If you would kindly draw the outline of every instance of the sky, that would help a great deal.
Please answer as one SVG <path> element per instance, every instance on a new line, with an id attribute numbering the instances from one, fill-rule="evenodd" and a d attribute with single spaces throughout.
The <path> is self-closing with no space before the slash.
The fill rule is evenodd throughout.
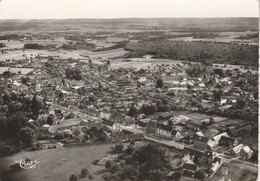
<path id="1" fill-rule="evenodd" d="M 166 17 L 259 17 L 259 0 L 0 0 L 0 19 L 61 19 L 84 18 L 152 18 L 157 17 L 161 18 Z"/>

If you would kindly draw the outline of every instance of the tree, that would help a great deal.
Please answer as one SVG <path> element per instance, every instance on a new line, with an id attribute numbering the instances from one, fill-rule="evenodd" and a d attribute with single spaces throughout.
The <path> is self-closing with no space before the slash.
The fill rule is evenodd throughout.
<path id="1" fill-rule="evenodd" d="M 157 109 L 156 105 L 150 104 L 143 104 L 142 108 L 141 109 L 144 114 L 149 115 L 156 113 Z"/>
<path id="2" fill-rule="evenodd" d="M 54 121 L 54 117 L 51 113 L 47 118 L 47 124 L 49 125 L 53 125 Z"/>
<path id="3" fill-rule="evenodd" d="M 200 180 L 204 180 L 207 176 L 206 172 L 204 170 L 200 170 L 196 172 L 195 171 L 194 177 Z"/>
<path id="4" fill-rule="evenodd" d="M 8 92 L 5 92 L 3 96 L 3 105 L 8 105 L 9 104 L 11 100 L 10 95 Z"/>
<path id="5" fill-rule="evenodd" d="M 222 95 L 223 94 L 221 90 L 217 90 L 219 91 L 214 91 L 214 100 L 218 101 L 220 104 Z"/>
<path id="6" fill-rule="evenodd" d="M 81 178 L 87 178 L 85 177 L 89 175 L 89 173 L 88 169 L 81 169 Z"/>
<path id="7" fill-rule="evenodd" d="M 22 105 L 20 102 L 16 101 L 12 101 L 12 102 L 8 104 L 8 112 L 12 114 L 13 113 L 20 111 L 21 111 Z"/>
<path id="8" fill-rule="evenodd" d="M 83 76 L 82 78 L 82 73 L 80 69 L 71 67 L 68 67 L 65 72 L 65 75 L 68 79 L 73 80 L 73 79 L 76 80 L 82 80 Z"/>
<path id="9" fill-rule="evenodd" d="M 130 144 L 129 144 L 126 150 L 126 153 L 129 155 L 131 155 L 136 149 L 134 145 Z"/>
<path id="10" fill-rule="evenodd" d="M 137 108 L 133 105 L 132 105 L 129 110 L 127 114 L 128 116 L 132 117 L 136 116 L 138 112 Z"/>
<path id="11" fill-rule="evenodd" d="M 36 135 L 35 131 L 32 128 L 28 127 L 24 127 L 26 128 L 22 128 L 18 133 L 19 139 L 27 145 L 30 146 L 34 145 L 33 144 L 36 140 Z"/>
<path id="12" fill-rule="evenodd" d="M 156 88 L 163 88 L 163 79 L 162 78 L 158 78 L 156 82 Z"/>
<path id="13" fill-rule="evenodd" d="M 113 153 L 118 153 L 116 154 L 121 153 L 122 153 L 123 149 L 124 149 L 124 145 L 122 144 L 116 144 L 114 148 L 112 150 Z"/>
<path id="14" fill-rule="evenodd" d="M 258 99 L 258 91 L 256 93 L 255 91 L 253 95 L 254 99 Z"/>
<path id="15" fill-rule="evenodd" d="M 78 179 L 78 177 L 76 175 L 72 174 L 69 179 L 71 181 L 77 181 Z"/>
<path id="16" fill-rule="evenodd" d="M 215 69 L 213 70 L 215 74 L 220 75 L 218 76 L 222 77 L 224 76 L 224 72 L 223 69 Z"/>
<path id="17" fill-rule="evenodd" d="M 44 106 L 43 102 L 42 101 L 38 99 L 36 95 L 35 94 L 31 102 L 31 109 L 33 114 L 35 118 L 39 118 L 38 117 L 40 111 Z"/>
<path id="18" fill-rule="evenodd" d="M 241 99 L 238 99 L 236 105 L 237 108 L 241 109 L 245 107 L 247 103 L 245 103 L 247 102 Z"/>
<path id="19" fill-rule="evenodd" d="M 105 162 L 105 168 L 109 170 L 112 166 L 112 161 L 109 160 Z"/>
<path id="20" fill-rule="evenodd" d="M 88 98 L 89 102 L 93 103 L 97 103 L 97 99 L 98 100 L 96 96 L 94 95 L 90 95 Z"/>

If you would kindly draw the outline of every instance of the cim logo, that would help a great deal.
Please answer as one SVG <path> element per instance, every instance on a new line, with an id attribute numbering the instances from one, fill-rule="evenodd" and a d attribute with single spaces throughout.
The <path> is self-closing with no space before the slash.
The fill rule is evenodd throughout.
<path id="1" fill-rule="evenodd" d="M 21 168 L 26 169 L 36 168 L 36 165 L 40 162 L 35 161 L 37 160 L 33 161 L 27 159 L 23 159 L 19 161 L 19 164 Z"/>

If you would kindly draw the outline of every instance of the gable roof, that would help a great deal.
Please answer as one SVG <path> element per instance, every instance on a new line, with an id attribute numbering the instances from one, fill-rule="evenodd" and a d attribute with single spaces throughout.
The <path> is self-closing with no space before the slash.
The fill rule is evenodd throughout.
<path id="1" fill-rule="evenodd" d="M 229 137 L 227 136 L 229 136 L 228 133 L 224 132 L 222 133 L 217 135 L 213 137 L 213 140 L 218 142 L 221 138 L 223 136 Z"/>
<path id="2" fill-rule="evenodd" d="M 245 148 L 244 146 L 242 150 L 247 153 L 250 154 L 254 152 L 247 146 L 245 146 Z"/>
<path id="3" fill-rule="evenodd" d="M 158 123 L 157 126 L 158 129 L 164 130 L 170 132 L 172 131 L 172 127 L 171 126 Z"/>
<path id="4" fill-rule="evenodd" d="M 237 139 L 225 136 L 221 136 L 221 139 L 219 140 L 220 142 L 231 143 L 233 144 L 236 140 Z"/>
<path id="5" fill-rule="evenodd" d="M 147 123 L 144 122 L 140 120 L 138 120 L 135 124 L 141 127 L 147 127 Z"/>
<path id="6" fill-rule="evenodd" d="M 102 123 L 102 124 L 112 127 L 115 123 L 115 122 L 108 120 L 105 119 Z"/>
<path id="7" fill-rule="evenodd" d="M 195 140 L 206 143 L 210 140 L 209 139 L 205 137 L 204 137 L 199 136 L 195 137 L 194 141 Z"/>
<path id="8" fill-rule="evenodd" d="M 184 162 L 183 168 L 186 169 L 196 171 L 197 170 L 197 166 L 193 164 L 185 163 Z"/>
<path id="9" fill-rule="evenodd" d="M 178 132 L 179 134 L 179 131 L 177 130 L 172 130 L 171 135 L 172 135 L 176 136 Z"/>
<path id="10" fill-rule="evenodd" d="M 127 138 L 130 140 L 135 140 L 144 139 L 144 138 L 143 134 L 130 134 L 132 135 L 127 135 Z"/>

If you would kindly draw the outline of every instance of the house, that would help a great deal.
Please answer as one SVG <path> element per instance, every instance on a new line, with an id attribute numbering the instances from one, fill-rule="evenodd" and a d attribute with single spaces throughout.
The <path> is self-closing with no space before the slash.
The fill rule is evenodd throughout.
<path id="1" fill-rule="evenodd" d="M 127 140 L 127 135 L 117 135 L 117 136 L 116 140 L 120 142 L 128 141 Z"/>
<path id="2" fill-rule="evenodd" d="M 84 121 L 80 119 L 66 119 L 68 120 L 64 120 L 60 122 L 58 123 L 60 124 L 53 125 L 49 127 L 49 132 L 54 133 L 56 133 L 63 130 L 70 129 L 76 126 L 83 125 L 84 125 L 88 124 Z"/>
<path id="3" fill-rule="evenodd" d="M 110 110 L 106 109 L 103 109 L 100 113 L 100 118 L 107 119 L 108 121 L 111 117 L 111 113 Z"/>
<path id="4" fill-rule="evenodd" d="M 213 140 L 217 142 L 219 142 L 222 136 L 224 136 L 229 137 L 228 133 L 224 132 L 222 133 L 217 135 L 213 137 Z"/>
<path id="5" fill-rule="evenodd" d="M 252 148 L 251 150 L 248 146 L 244 146 L 243 149 L 242 149 L 240 154 L 241 156 L 244 160 L 248 160 L 252 157 L 253 153 Z"/>
<path id="6" fill-rule="evenodd" d="M 157 129 L 157 121 L 153 120 L 152 120 L 148 122 L 147 125 L 147 133 L 156 133 Z"/>
<path id="7" fill-rule="evenodd" d="M 200 137 L 205 137 L 203 133 L 200 131 L 199 131 L 195 133 L 193 137 L 199 136 Z"/>
<path id="8" fill-rule="evenodd" d="M 193 138 L 195 145 L 195 147 L 201 149 L 201 150 L 205 150 L 207 148 L 207 144 L 209 140 L 208 138 L 197 136 L 193 137 L 194 139 Z"/>
<path id="9" fill-rule="evenodd" d="M 209 173 L 213 174 L 216 173 L 222 164 L 223 163 L 223 159 L 219 158 L 220 157 L 215 157 L 212 162 L 211 169 L 210 167 Z"/>
<path id="10" fill-rule="evenodd" d="M 139 129 L 144 130 L 147 128 L 147 122 L 146 122 L 142 120 L 138 120 L 135 124 L 135 127 Z"/>
<path id="11" fill-rule="evenodd" d="M 185 123 L 186 127 L 195 131 L 200 131 L 200 129 L 201 125 L 195 123 L 190 121 L 186 121 Z"/>
<path id="12" fill-rule="evenodd" d="M 211 151 L 203 151 L 188 147 L 184 147 L 183 152 L 185 154 L 189 154 L 189 155 L 194 157 L 195 158 L 200 162 L 201 161 L 212 162 L 213 156 L 213 152 Z"/>
<path id="13" fill-rule="evenodd" d="M 112 121 L 108 120 L 105 119 L 102 123 L 102 125 L 106 126 L 106 127 L 112 131 L 114 131 L 118 129 L 118 127 L 117 123 Z"/>
<path id="14" fill-rule="evenodd" d="M 122 129 L 121 133 L 125 135 L 129 135 L 134 133 L 130 131 L 125 129 Z"/>
<path id="15" fill-rule="evenodd" d="M 122 78 L 117 81 L 117 86 L 120 87 L 127 87 L 131 85 L 132 83 L 132 81 L 126 78 Z"/>
<path id="16" fill-rule="evenodd" d="M 138 80 L 138 82 L 143 83 L 147 81 L 147 78 L 145 77 L 140 77 Z"/>
<path id="17" fill-rule="evenodd" d="M 183 170 L 183 176 L 188 177 L 194 178 L 194 175 L 198 168 L 197 167 L 195 164 L 184 163 L 182 168 Z"/>
<path id="18" fill-rule="evenodd" d="M 242 149 L 243 149 L 244 145 L 242 144 L 238 144 L 240 145 L 235 146 L 231 151 L 230 153 L 234 156 L 239 156 Z"/>
<path id="19" fill-rule="evenodd" d="M 170 138 L 171 137 L 171 133 L 173 129 L 171 126 L 158 123 L 157 125 L 156 132 L 157 134 Z"/>
<path id="20" fill-rule="evenodd" d="M 219 145 L 222 146 L 228 146 L 228 147 L 230 146 L 234 147 L 232 146 L 237 146 L 238 144 L 238 140 L 237 139 L 225 136 L 222 136 L 220 140 L 219 141 Z"/>
<path id="21" fill-rule="evenodd" d="M 125 115 L 116 113 L 112 115 L 110 119 L 115 122 L 122 123 L 123 123 L 127 120 L 126 119 Z"/>
<path id="22" fill-rule="evenodd" d="M 127 135 L 127 140 L 130 141 L 139 141 L 144 140 L 144 138 L 143 134 L 130 134 L 132 135 Z"/>
<path id="23" fill-rule="evenodd" d="M 191 156 L 188 154 L 186 154 L 182 159 L 182 163 L 189 163 L 191 160 Z"/>
<path id="24" fill-rule="evenodd" d="M 91 116 L 95 117 L 99 116 L 99 112 L 94 109 L 88 109 L 88 112 L 87 113 Z"/>
<path id="25" fill-rule="evenodd" d="M 161 113 L 159 116 L 159 119 L 164 120 L 165 120 L 169 119 L 172 115 L 172 113 L 170 112 L 163 112 L 165 113 Z"/>
<path id="26" fill-rule="evenodd" d="M 209 141 L 207 143 L 207 149 L 212 150 L 216 148 L 218 144 L 219 143 L 211 139 L 209 139 Z"/>
<path id="27" fill-rule="evenodd" d="M 182 138 L 180 132 L 176 130 L 172 130 L 171 135 L 171 137 L 177 140 L 180 140 Z"/>

